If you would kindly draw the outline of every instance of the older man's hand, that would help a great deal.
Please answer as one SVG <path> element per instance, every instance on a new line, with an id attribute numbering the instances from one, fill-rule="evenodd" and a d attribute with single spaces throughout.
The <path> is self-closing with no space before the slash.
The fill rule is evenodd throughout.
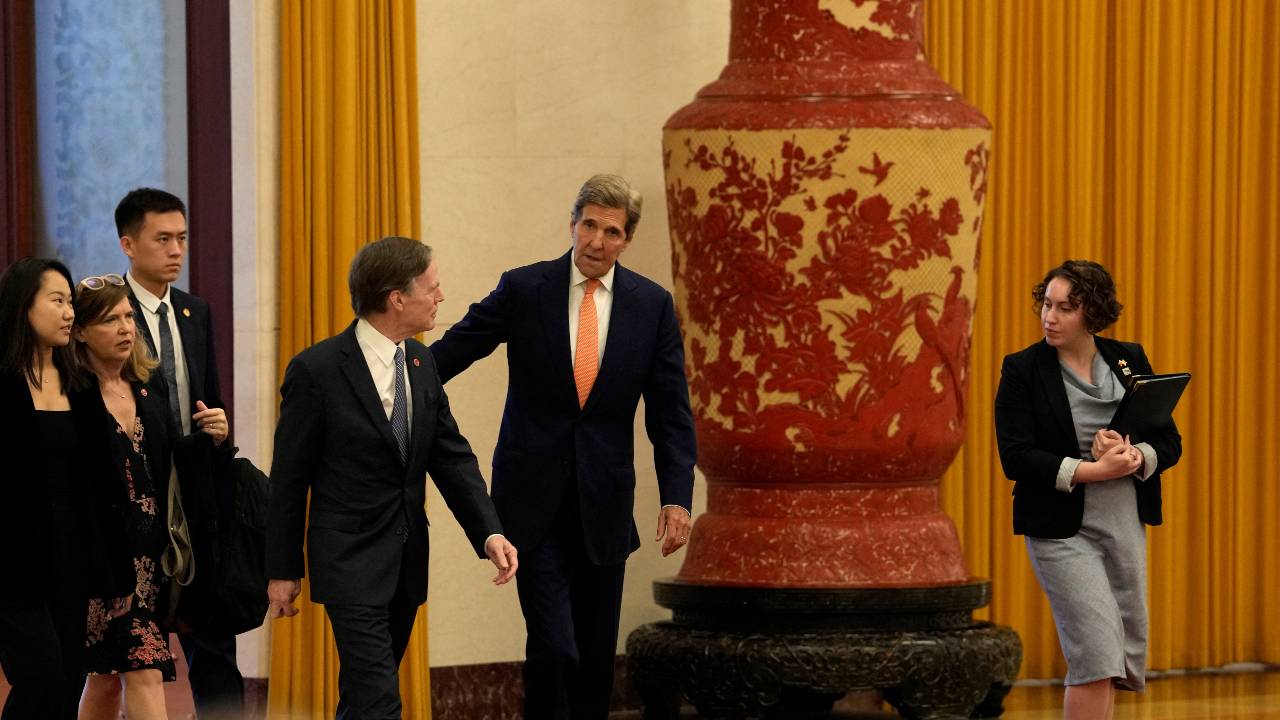
<path id="1" fill-rule="evenodd" d="M 662 556 L 668 556 L 688 543 L 692 524 L 689 512 L 680 506 L 674 505 L 666 505 L 660 511 L 655 541 L 662 541 Z"/>
<path id="2" fill-rule="evenodd" d="M 485 548 L 486 555 L 499 571 L 492 581 L 496 585 L 506 584 L 515 574 L 518 567 L 517 550 L 503 535 L 493 535 L 486 541 Z"/>

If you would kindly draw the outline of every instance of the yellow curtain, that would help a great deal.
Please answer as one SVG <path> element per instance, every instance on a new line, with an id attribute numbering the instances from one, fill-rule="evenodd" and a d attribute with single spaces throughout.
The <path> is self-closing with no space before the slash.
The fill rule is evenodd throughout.
<path id="1" fill-rule="evenodd" d="M 353 318 L 345 280 L 349 262 L 360 246 L 387 234 L 419 237 L 420 225 L 415 0 L 284 0 L 281 9 L 280 331 L 279 373 L 299 350 L 343 330 Z M 300 616 L 273 621 L 268 711 L 269 718 L 332 718 L 336 709 L 338 661 L 330 627 L 321 606 L 309 603 L 309 590 L 304 580 Z M 400 680 L 405 718 L 430 718 L 425 605 L 419 612 L 414 634 L 401 667 Z"/>
<path id="2" fill-rule="evenodd" d="M 1010 485 L 1001 472 L 994 442 L 992 406 L 1002 356 L 1039 338 L 1029 292 L 1045 271 L 1067 257 L 1093 258 L 1111 268 L 1127 309 L 1109 336 L 1142 342 L 1158 371 L 1191 371 L 1195 377 L 1175 416 L 1183 436 L 1184 459 L 1164 477 L 1164 526 L 1149 531 L 1150 668 L 1218 666 L 1239 661 L 1280 662 L 1280 615 L 1273 607 L 1280 590 L 1280 353 L 1277 341 L 1280 214 L 1280 2 L 1259 0 L 931 0 L 926 3 L 926 54 L 941 74 L 992 119 L 995 135 L 973 344 L 966 447 L 943 481 L 944 506 L 959 525 L 972 573 L 995 580 L 989 618 L 1016 628 L 1025 645 L 1024 677 L 1061 677 L 1065 671 L 1048 606 L 1033 577 L 1021 539 L 1011 535 Z"/>

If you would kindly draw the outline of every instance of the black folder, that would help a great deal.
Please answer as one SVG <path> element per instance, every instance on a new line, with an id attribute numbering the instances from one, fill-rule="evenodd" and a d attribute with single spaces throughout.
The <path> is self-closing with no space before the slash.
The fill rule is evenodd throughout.
<path id="1" fill-rule="evenodd" d="M 1122 435 L 1131 435 L 1135 440 L 1171 422 L 1172 412 L 1191 378 L 1190 373 L 1174 373 L 1170 374 L 1136 375 L 1130 381 L 1127 391 L 1108 426 Z"/>

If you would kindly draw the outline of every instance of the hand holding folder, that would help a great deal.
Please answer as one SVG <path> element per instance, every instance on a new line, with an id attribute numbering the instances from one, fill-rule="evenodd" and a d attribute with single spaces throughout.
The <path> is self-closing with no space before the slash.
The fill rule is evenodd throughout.
<path id="1" fill-rule="evenodd" d="M 1191 378 L 1190 373 L 1174 373 L 1172 374 L 1136 375 L 1131 379 L 1126 393 L 1107 427 L 1123 435 L 1139 438 L 1171 422 L 1173 410 Z"/>

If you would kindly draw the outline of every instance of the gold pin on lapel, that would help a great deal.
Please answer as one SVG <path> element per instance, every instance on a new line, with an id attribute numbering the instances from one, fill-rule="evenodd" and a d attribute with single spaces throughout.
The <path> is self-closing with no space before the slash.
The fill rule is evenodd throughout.
<path id="1" fill-rule="evenodd" d="M 1122 368 L 1126 368 L 1128 364 L 1126 360 L 1122 359 L 1121 358 L 1118 362 L 1118 366 Z"/>
<path id="2" fill-rule="evenodd" d="M 420 361 L 417 357 L 413 359 L 413 364 L 416 368 L 420 366 Z"/>
<path id="3" fill-rule="evenodd" d="M 143 397 L 147 397 L 148 396 L 148 392 L 146 388 L 141 388 L 140 393 Z"/>
<path id="4" fill-rule="evenodd" d="M 182 314 L 186 317 L 190 317 L 191 313 L 189 308 L 183 308 L 182 310 Z"/>

